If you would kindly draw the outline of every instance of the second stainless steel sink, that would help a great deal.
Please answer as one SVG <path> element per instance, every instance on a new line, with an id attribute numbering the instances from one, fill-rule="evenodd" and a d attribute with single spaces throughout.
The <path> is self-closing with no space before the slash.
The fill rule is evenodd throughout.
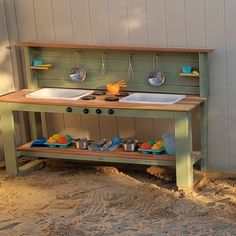
<path id="1" fill-rule="evenodd" d="M 147 93 L 134 93 L 130 95 L 119 100 L 121 102 L 135 103 L 150 104 L 173 104 L 181 100 L 186 97 L 185 95 L 173 94 L 165 94 Z"/>

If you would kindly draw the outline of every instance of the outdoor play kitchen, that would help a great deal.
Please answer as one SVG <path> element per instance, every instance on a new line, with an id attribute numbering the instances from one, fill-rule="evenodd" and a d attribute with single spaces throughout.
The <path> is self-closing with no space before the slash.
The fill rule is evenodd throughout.
<path id="1" fill-rule="evenodd" d="M 3 124 L 3 132 L 6 167 L 7 173 L 23 174 L 42 163 L 43 158 L 56 158 L 109 163 L 122 163 L 146 165 L 176 166 L 177 185 L 180 188 L 189 188 L 193 183 L 193 165 L 197 162 L 201 162 L 202 169 L 206 169 L 208 152 L 207 143 L 207 109 L 208 87 L 208 55 L 213 49 L 189 48 L 128 47 L 124 46 L 52 44 L 44 43 L 29 43 L 17 43 L 17 45 L 24 53 L 27 87 L 22 90 L 0 97 L 1 106 L 0 110 Z M 138 140 L 134 137 L 121 137 L 118 133 L 112 140 L 105 137 L 99 140 L 93 140 L 89 137 L 84 137 L 79 134 L 75 137 L 69 133 L 61 134 L 56 133 L 45 137 L 42 131 L 41 112 L 56 113 L 63 113 L 118 117 L 132 117 L 172 119 L 174 123 L 174 133 L 163 132 L 161 139 L 147 140 Z M 15 147 L 13 112 L 24 111 L 29 113 L 31 132 L 31 141 L 19 147 Z M 201 137 L 201 150 L 193 151 L 192 138 L 192 111 L 200 107 Z M 34 157 L 36 159 L 25 166 L 18 167 L 18 157 Z"/>

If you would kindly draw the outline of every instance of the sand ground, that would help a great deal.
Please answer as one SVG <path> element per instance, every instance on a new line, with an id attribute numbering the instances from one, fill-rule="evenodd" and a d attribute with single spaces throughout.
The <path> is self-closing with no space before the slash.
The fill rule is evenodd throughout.
<path id="1" fill-rule="evenodd" d="M 176 190 L 174 175 L 169 174 L 147 173 L 146 169 L 136 170 L 132 166 L 128 168 L 118 167 L 99 167 L 76 164 L 76 168 L 47 165 L 43 169 L 29 173 L 26 177 L 17 177 L 7 174 L 4 170 L 0 170 L 0 235 L 8 236 L 29 235 L 46 235 L 51 236 L 70 235 L 138 235 L 142 236 L 155 235 L 236 235 L 236 178 L 210 179 L 202 186 L 194 191 L 184 194 Z"/>

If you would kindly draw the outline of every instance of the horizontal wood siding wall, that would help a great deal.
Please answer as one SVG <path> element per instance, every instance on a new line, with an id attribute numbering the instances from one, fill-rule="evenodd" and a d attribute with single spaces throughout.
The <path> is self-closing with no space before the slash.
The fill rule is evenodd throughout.
<path id="1" fill-rule="evenodd" d="M 153 46 L 198 47 L 211 47 L 216 49 L 209 57 L 210 88 L 209 109 L 209 136 L 210 158 L 210 167 L 223 169 L 236 168 L 235 129 L 236 115 L 235 110 L 235 82 L 234 75 L 236 71 L 234 63 L 236 59 L 235 48 L 235 17 L 236 5 L 234 0 L 132 0 L 32 0 L 14 0 L 12 8 L 16 10 L 17 22 L 20 41 L 41 41 L 70 43 L 138 45 Z M 94 133 L 105 134 L 103 123 L 112 128 L 111 135 L 118 131 L 128 136 L 133 134 L 134 127 L 137 135 L 144 133 L 145 138 L 158 136 L 158 132 L 162 132 L 162 128 L 171 129 L 170 122 L 152 120 L 144 124 L 142 119 L 108 119 L 104 117 L 78 118 L 57 116 L 53 119 L 59 122 L 55 130 L 59 129 L 62 124 L 70 131 L 75 126 L 80 130 L 82 126 Z M 89 124 L 93 123 L 98 128 L 94 130 Z M 54 122 L 50 116 L 51 124 Z M 78 9 L 84 9 L 78 13 Z"/>
<path id="2" fill-rule="evenodd" d="M 159 69 L 163 71 L 165 74 L 166 79 L 164 85 L 160 87 L 153 87 L 149 85 L 147 80 L 149 72 L 153 70 L 153 58 L 156 54 L 148 53 L 133 53 L 131 60 L 134 75 L 129 78 L 128 75 L 129 62 L 128 57 L 131 55 L 126 52 L 110 52 L 112 51 L 81 50 L 78 52 L 74 49 L 36 49 L 33 57 L 42 59 L 45 64 L 52 63 L 54 68 L 47 70 L 37 70 L 33 72 L 38 79 L 38 82 L 41 87 L 59 87 L 82 88 L 94 89 L 97 88 L 105 88 L 105 85 L 110 82 L 114 82 L 122 79 L 126 80 L 128 85 L 127 90 L 136 91 L 167 92 L 172 93 L 195 94 L 199 94 L 199 78 L 184 78 L 178 75 L 183 65 L 191 65 L 198 71 L 198 53 L 193 54 L 187 53 L 180 56 L 175 53 L 162 53 L 158 55 L 158 61 Z M 75 65 L 81 65 L 87 70 L 86 80 L 80 83 L 72 81 L 69 77 L 71 69 Z M 106 69 L 104 78 L 101 76 L 102 56 L 103 54 Z"/>

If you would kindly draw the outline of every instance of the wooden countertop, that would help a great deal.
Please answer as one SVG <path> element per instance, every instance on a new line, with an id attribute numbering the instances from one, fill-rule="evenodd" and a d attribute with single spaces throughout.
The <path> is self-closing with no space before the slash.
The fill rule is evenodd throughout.
<path id="1" fill-rule="evenodd" d="M 109 95 L 100 96 L 96 96 L 96 100 L 80 100 L 82 99 L 74 100 L 69 100 L 47 99 L 41 99 L 29 98 L 25 97 L 25 95 L 36 90 L 24 89 L 23 90 L 17 91 L 6 95 L 0 96 L 0 102 L 14 103 L 27 104 L 48 105 L 59 106 L 67 106 L 87 108 L 105 108 L 110 109 L 108 108 L 127 109 L 148 110 L 171 111 L 190 111 L 204 102 L 206 99 L 195 96 L 188 96 L 182 100 L 174 104 L 169 105 L 149 104 L 131 103 L 127 103 L 116 101 L 117 102 L 109 101 L 104 101 L 104 98 Z"/>

